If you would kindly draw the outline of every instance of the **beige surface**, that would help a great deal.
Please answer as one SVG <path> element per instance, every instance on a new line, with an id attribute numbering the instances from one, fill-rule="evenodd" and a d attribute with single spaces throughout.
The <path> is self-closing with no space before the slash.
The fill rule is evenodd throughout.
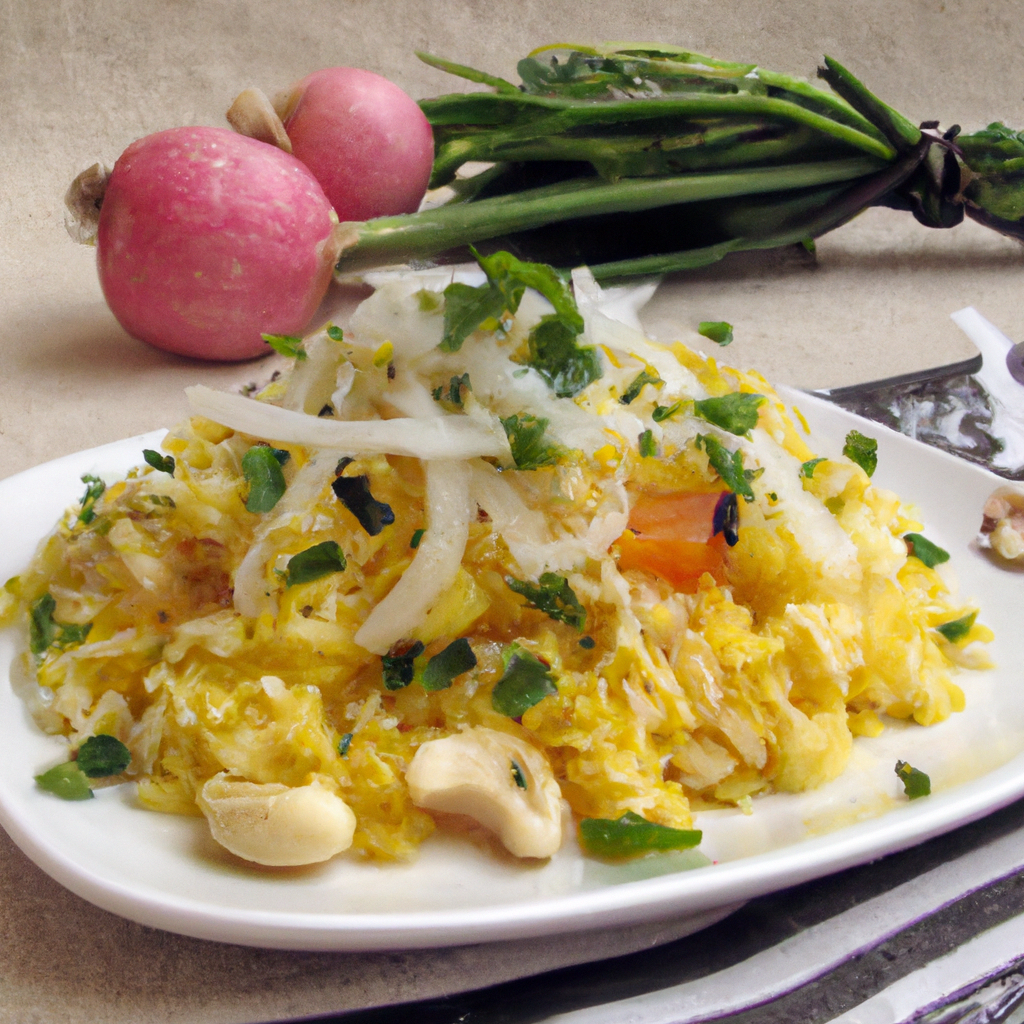
<path id="1" fill-rule="evenodd" d="M 997 118 L 1024 126 L 1024 32 L 1014 4 L 964 0 L 845 0 L 659 0 L 527 0 L 501 5 L 474 0 L 232 0 L 204 3 L 194 0 L 3 0 L 0 7 L 0 450 L 0 478 L 62 454 L 168 424 L 184 414 L 183 386 L 198 380 L 224 386 L 267 375 L 268 363 L 213 367 L 167 356 L 126 338 L 105 309 L 96 283 L 91 250 L 75 246 L 63 232 L 61 196 L 72 175 L 100 157 L 110 163 L 132 138 L 181 123 L 219 124 L 232 96 L 250 84 L 272 91 L 316 67 L 347 63 L 384 73 L 419 97 L 459 87 L 454 81 L 417 63 L 410 52 L 417 47 L 508 76 L 531 46 L 558 39 L 653 38 L 794 73 L 810 74 L 825 51 L 845 62 L 885 99 L 914 119 L 936 118 L 974 128 Z M 1024 337 L 1020 284 L 1024 254 L 1016 245 L 969 224 L 950 232 L 927 231 L 905 214 L 876 210 L 820 242 L 817 266 L 791 256 L 749 255 L 670 283 L 650 307 L 649 324 L 659 336 L 671 336 L 674 324 L 722 318 L 735 323 L 737 340 L 725 357 L 801 387 L 839 385 L 966 357 L 973 352 L 948 320 L 949 312 L 972 303 L 1014 338 Z M 231 1021 L 283 1019 L 458 987 L 466 976 L 481 982 L 540 967 L 549 947 L 439 954 L 338 956 L 267 953 L 187 940 L 128 924 L 87 906 L 46 879 L 4 839 L 0 841 L 0 1021 Z M 636 936 L 608 936 L 606 941 L 627 944 Z M 572 942 L 549 955 L 573 956 Z"/>

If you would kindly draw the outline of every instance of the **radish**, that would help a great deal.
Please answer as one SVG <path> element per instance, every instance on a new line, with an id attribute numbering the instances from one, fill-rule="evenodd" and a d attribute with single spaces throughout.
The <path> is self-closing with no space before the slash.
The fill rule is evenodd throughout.
<path id="1" fill-rule="evenodd" d="M 334 231 L 337 220 L 323 190 L 305 165 L 280 149 L 221 128 L 187 127 L 159 132 L 132 143 L 117 160 L 103 195 L 97 234 L 99 276 L 105 298 L 118 321 L 134 337 L 170 352 L 210 360 L 243 360 L 267 353 L 261 333 L 292 334 L 305 328 L 328 289 L 338 248 Z"/>
<path id="2" fill-rule="evenodd" d="M 308 167 L 320 183 L 341 221 L 361 221 L 376 217 L 415 212 L 426 191 L 431 172 L 434 152 L 431 126 L 415 101 L 395 84 L 374 73 L 355 68 L 335 67 L 311 73 L 274 101 L 274 107 L 283 122 L 294 155 Z"/>

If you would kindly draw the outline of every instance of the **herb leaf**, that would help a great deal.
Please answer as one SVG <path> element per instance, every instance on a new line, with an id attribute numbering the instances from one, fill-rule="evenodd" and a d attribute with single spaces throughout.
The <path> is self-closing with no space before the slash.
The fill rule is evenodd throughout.
<path id="1" fill-rule="evenodd" d="M 353 733 L 349 732 L 342 735 L 339 740 L 337 747 L 339 755 L 343 758 L 347 756 L 353 737 Z"/>
<path id="2" fill-rule="evenodd" d="M 657 444 L 655 440 L 651 429 L 646 429 L 638 436 L 638 446 L 640 457 L 653 457 L 657 455 Z"/>
<path id="3" fill-rule="evenodd" d="M 263 513 L 272 510 L 287 489 L 281 466 L 289 457 L 289 452 L 262 445 L 256 445 L 249 448 L 243 456 L 241 463 L 244 477 L 250 488 L 245 507 L 250 513 Z"/>
<path id="4" fill-rule="evenodd" d="M 443 650 L 429 659 L 419 680 L 424 690 L 435 691 L 449 688 L 456 677 L 477 666 L 477 658 L 466 638 L 461 638 L 454 641 Z"/>
<path id="5" fill-rule="evenodd" d="M 94 508 L 96 502 L 104 492 L 106 486 L 102 480 L 87 473 L 81 477 L 82 482 L 86 484 L 86 490 L 81 501 L 81 508 L 76 519 L 83 524 L 89 524 L 95 519 L 96 515 Z"/>
<path id="6" fill-rule="evenodd" d="M 949 553 L 920 534 L 916 533 L 907 533 L 903 538 L 909 545 L 911 555 L 917 558 L 929 568 L 948 561 L 950 557 Z"/>
<path id="7" fill-rule="evenodd" d="M 731 491 L 749 502 L 754 501 L 754 495 L 749 482 L 757 477 L 760 471 L 744 469 L 741 451 L 729 451 L 714 436 L 697 434 L 696 439 L 697 447 L 704 450 L 712 467 Z"/>
<path id="8" fill-rule="evenodd" d="M 147 449 L 143 449 L 143 455 L 144 459 L 147 464 L 156 470 L 173 476 L 175 468 L 175 459 L 171 456 L 165 456 L 155 450 Z"/>
<path id="9" fill-rule="evenodd" d="M 88 737 L 78 750 L 77 765 L 82 772 L 90 778 L 100 778 L 119 774 L 127 768 L 131 761 L 131 753 L 124 743 L 112 735 L 101 734 Z"/>
<path id="10" fill-rule="evenodd" d="M 868 476 L 872 476 L 877 466 L 877 441 L 855 430 L 851 430 L 846 436 L 843 450 L 843 454 L 862 468 Z"/>
<path id="11" fill-rule="evenodd" d="M 56 766 L 39 775 L 35 776 L 35 781 L 40 788 L 66 800 L 75 801 L 90 799 L 94 797 L 86 776 L 74 761 L 69 761 Z"/>
<path id="12" fill-rule="evenodd" d="M 500 420 L 508 438 L 513 459 L 518 470 L 532 470 L 558 463 L 563 454 L 561 447 L 545 439 L 544 435 L 549 421 L 524 412 Z"/>
<path id="13" fill-rule="evenodd" d="M 419 528 L 412 534 L 409 547 L 414 550 L 418 548 L 423 537 L 426 532 L 424 528 Z"/>
<path id="14" fill-rule="evenodd" d="M 486 274 L 490 283 L 499 290 L 505 300 L 507 310 L 513 314 L 517 311 L 525 288 L 529 287 L 543 295 L 555 308 L 555 315 L 564 321 L 577 335 L 583 331 L 584 323 L 569 287 L 553 267 L 545 264 L 524 262 L 504 250 L 487 257 L 482 257 L 474 251 L 477 261 Z"/>
<path id="15" fill-rule="evenodd" d="M 454 282 L 445 288 L 444 331 L 439 347 L 444 352 L 458 352 L 467 337 L 489 321 L 497 322 L 506 307 L 502 293 L 489 282 L 476 287 L 459 282 Z"/>
<path id="16" fill-rule="evenodd" d="M 967 637 L 974 623 L 978 613 L 976 611 L 936 627 L 937 631 L 951 643 L 958 643 Z"/>
<path id="17" fill-rule="evenodd" d="M 307 583 L 346 569 L 347 561 L 337 542 L 329 540 L 313 546 L 292 556 L 287 565 L 286 578 L 286 587 Z"/>
<path id="18" fill-rule="evenodd" d="M 512 777 L 517 787 L 525 791 L 528 789 L 528 784 L 521 767 L 515 759 L 511 759 L 510 766 Z"/>
<path id="19" fill-rule="evenodd" d="M 682 399 L 669 406 L 656 405 L 652 413 L 653 422 L 660 423 L 670 418 L 675 415 L 683 408 L 684 402 Z"/>
<path id="20" fill-rule="evenodd" d="M 759 394 L 736 392 L 717 397 L 694 402 L 695 414 L 726 431 L 739 436 L 747 435 L 757 424 L 759 407 L 766 402 L 765 396 Z"/>
<path id="21" fill-rule="evenodd" d="M 290 335 L 270 334 L 261 334 L 262 339 L 277 353 L 283 356 L 301 361 L 308 359 L 304 347 L 302 338 Z"/>
<path id="22" fill-rule="evenodd" d="M 682 830 L 650 822 L 634 812 L 628 811 L 617 819 L 583 818 L 579 824 L 579 836 L 581 845 L 586 852 L 600 857 L 613 858 L 633 857 L 656 851 L 687 849 L 697 846 L 701 842 L 702 834 L 700 830 Z"/>
<path id="23" fill-rule="evenodd" d="M 518 649 L 509 660 L 504 672 L 492 691 L 492 707 L 499 713 L 511 718 L 517 718 L 546 697 L 557 693 L 557 686 L 546 665 L 533 655 Z"/>
<path id="24" fill-rule="evenodd" d="M 31 604 L 29 618 L 30 652 L 40 657 L 52 644 L 62 649 L 83 643 L 91 630 L 92 623 L 80 624 L 67 624 L 58 622 L 52 618 L 57 603 L 50 593 L 46 592 Z"/>
<path id="25" fill-rule="evenodd" d="M 931 789 L 930 779 L 928 775 L 902 760 L 897 760 L 894 771 L 903 783 L 905 793 L 911 801 L 924 796 L 930 795 Z"/>
<path id="26" fill-rule="evenodd" d="M 724 347 L 733 342 L 733 329 L 732 325 L 726 322 L 714 322 L 706 321 L 700 323 L 698 327 L 698 333 L 702 336 Z"/>
<path id="27" fill-rule="evenodd" d="M 531 606 L 545 613 L 553 620 L 563 622 L 582 632 L 586 621 L 586 612 L 565 577 L 552 572 L 544 572 L 539 578 L 537 585 L 506 575 L 505 582 L 510 589 L 524 597 Z"/>
<path id="28" fill-rule="evenodd" d="M 807 461 L 802 464 L 800 472 L 802 476 L 809 479 L 813 477 L 817 465 L 828 460 L 824 457 L 819 457 Z"/>
<path id="29" fill-rule="evenodd" d="M 412 682 L 415 669 L 414 665 L 415 659 L 424 651 L 424 643 L 417 641 L 411 644 L 405 644 L 401 643 L 394 645 L 388 655 L 382 656 L 383 681 L 385 688 L 392 691 L 404 688 Z"/>
<path id="30" fill-rule="evenodd" d="M 665 382 L 656 374 L 646 369 L 638 374 L 631 383 L 627 389 L 619 398 L 619 403 L 625 405 L 631 404 L 640 394 L 644 386 L 649 384 L 656 387 L 662 386 Z"/>
<path id="31" fill-rule="evenodd" d="M 393 524 L 395 520 L 394 513 L 390 505 L 374 499 L 370 490 L 368 475 L 351 477 L 337 476 L 332 484 L 333 493 L 358 521 L 369 536 L 377 536 L 385 526 Z"/>
<path id="32" fill-rule="evenodd" d="M 591 346 L 581 346 L 576 342 L 579 331 L 571 321 L 560 313 L 544 316 L 531 333 L 528 340 L 529 354 L 527 364 L 535 369 L 543 377 L 557 397 L 574 397 L 602 375 L 602 368 L 596 349 Z"/>

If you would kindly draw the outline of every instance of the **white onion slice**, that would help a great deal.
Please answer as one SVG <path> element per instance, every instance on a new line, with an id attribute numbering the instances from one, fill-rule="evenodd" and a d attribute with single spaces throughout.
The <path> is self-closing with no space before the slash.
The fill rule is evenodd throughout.
<path id="1" fill-rule="evenodd" d="M 464 461 L 439 460 L 426 463 L 426 530 L 412 562 L 385 598 L 375 607 L 354 637 L 356 643 L 372 653 L 383 655 L 399 640 L 408 638 L 430 609 L 453 582 L 460 566 L 468 538 L 471 509 L 469 494 L 470 468 Z"/>
<path id="2" fill-rule="evenodd" d="M 393 454 L 436 460 L 464 459 L 480 456 L 488 456 L 511 459 L 507 439 L 499 430 L 492 430 L 464 416 L 444 416 L 430 419 L 402 418 L 387 420 L 344 421 L 323 419 L 219 391 L 200 385 L 185 388 L 193 412 L 230 428 L 267 439 L 338 450 L 351 454 Z"/>

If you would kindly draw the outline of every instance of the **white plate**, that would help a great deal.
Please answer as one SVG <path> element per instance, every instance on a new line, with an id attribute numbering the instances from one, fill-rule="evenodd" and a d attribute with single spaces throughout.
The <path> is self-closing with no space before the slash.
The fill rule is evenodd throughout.
<path id="1" fill-rule="evenodd" d="M 811 793 L 755 799 L 753 815 L 718 810 L 697 816 L 712 866 L 642 878 L 644 872 L 678 869 L 683 860 L 653 858 L 620 868 L 585 861 L 570 841 L 548 864 L 530 866 L 497 859 L 460 840 L 433 836 L 412 865 L 374 866 L 339 858 L 316 869 L 260 870 L 242 868 L 208 838 L 204 821 L 150 813 L 134 805 L 130 786 L 108 788 L 86 803 L 65 803 L 35 788 L 32 775 L 63 758 L 62 743 L 40 733 L 9 686 L 0 686 L 0 823 L 42 869 L 88 901 L 142 923 L 203 938 L 262 946 L 326 950 L 407 948 L 525 937 L 682 918 L 699 927 L 745 899 L 876 858 L 973 820 L 1024 795 L 1024 633 L 1019 624 L 1024 595 L 1021 574 L 998 567 L 974 543 L 984 500 L 1000 480 L 981 470 L 804 394 L 790 394 L 813 426 L 815 451 L 837 454 L 852 426 L 880 440 L 876 481 L 920 505 L 929 537 L 951 552 L 962 598 L 979 600 L 982 620 L 995 630 L 995 671 L 961 674 L 968 710 L 933 728 L 893 726 L 876 740 L 858 739 L 850 767 L 841 779 Z M 141 462 L 142 447 L 157 447 L 161 434 L 149 434 L 64 458 L 0 482 L 6 536 L 0 552 L 0 581 L 18 572 L 64 508 L 82 495 L 82 473 L 115 474 Z M 909 805 L 892 770 L 899 757 L 930 773 L 934 795 Z M 16 639 L 9 630 L 0 635 L 0 666 L 9 665 Z"/>

